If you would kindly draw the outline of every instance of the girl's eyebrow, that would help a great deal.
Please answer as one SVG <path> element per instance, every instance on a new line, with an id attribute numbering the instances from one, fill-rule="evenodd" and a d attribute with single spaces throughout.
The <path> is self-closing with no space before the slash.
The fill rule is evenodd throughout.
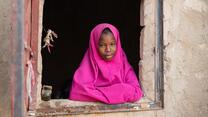
<path id="1" fill-rule="evenodd" d="M 116 43 L 116 41 L 114 40 L 110 43 Z"/>
<path id="2" fill-rule="evenodd" d="M 105 42 L 101 40 L 100 42 L 99 40 L 99 45 L 101 43 L 105 43 Z M 110 43 L 116 43 L 116 41 L 114 40 Z"/>
<path id="3" fill-rule="evenodd" d="M 104 43 L 104 41 L 99 41 L 99 43 Z"/>

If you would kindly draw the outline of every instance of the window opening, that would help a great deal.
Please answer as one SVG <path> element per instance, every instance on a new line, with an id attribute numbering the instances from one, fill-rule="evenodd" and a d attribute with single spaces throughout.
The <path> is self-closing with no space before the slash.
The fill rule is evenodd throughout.
<path id="1" fill-rule="evenodd" d="M 140 24 L 140 0 L 120 0 L 118 5 L 117 1 L 107 0 L 93 0 L 87 1 L 75 0 L 71 1 L 67 0 L 62 0 L 61 2 L 57 0 L 45 0 L 43 14 L 43 31 L 42 38 L 44 38 L 46 34 L 46 29 L 51 29 L 57 33 L 58 37 L 53 44 L 54 46 L 51 50 L 50 54 L 47 49 L 42 49 L 41 53 L 42 55 L 42 62 L 43 66 L 42 77 L 42 85 L 52 85 L 52 99 L 64 99 L 68 98 L 69 91 L 75 70 L 77 69 L 80 63 L 89 44 L 89 40 L 90 32 L 94 26 L 98 24 L 103 22 L 110 23 L 117 27 L 120 33 L 121 40 L 122 46 L 127 56 L 129 62 L 134 69 L 136 74 L 138 73 L 139 51 L 140 46 L 139 42 L 140 32 L 141 28 L 139 24 Z M 42 44 L 43 47 L 43 41 Z"/>

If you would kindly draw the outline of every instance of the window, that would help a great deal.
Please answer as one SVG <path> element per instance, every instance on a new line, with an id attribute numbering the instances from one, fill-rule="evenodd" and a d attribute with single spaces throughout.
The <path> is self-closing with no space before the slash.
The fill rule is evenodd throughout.
<path id="1" fill-rule="evenodd" d="M 75 0 L 71 1 L 65 0 L 61 2 L 57 0 L 45 0 L 44 8 L 43 13 L 43 26 L 44 30 L 51 29 L 58 33 L 58 39 L 56 39 L 53 47 L 50 54 L 47 49 L 42 49 L 43 70 L 42 81 L 42 85 L 52 85 L 53 89 L 52 98 L 57 99 L 68 98 L 68 89 L 71 84 L 74 73 L 80 63 L 89 44 L 89 40 L 90 32 L 95 25 L 105 22 L 110 23 L 114 25 L 119 29 L 120 33 L 122 46 L 125 52 L 130 63 L 138 74 L 139 50 L 139 33 L 141 29 L 139 25 L 139 0 L 133 0 L 129 1 L 123 0 L 120 1 L 120 5 L 117 5 L 117 1 L 104 0 L 98 1 L 94 0 L 88 1 Z M 43 30 L 43 38 L 45 33 Z"/>
<path id="2" fill-rule="evenodd" d="M 113 112 L 126 111 L 133 111 L 144 110 L 161 109 L 163 106 L 163 83 L 162 44 L 162 1 L 158 0 L 150 4 L 154 12 L 151 16 L 144 16 L 144 10 L 148 4 L 141 0 L 134 0 L 130 1 L 122 0 L 119 6 L 112 1 L 75 1 L 71 1 L 65 0 L 65 1 L 45 0 L 44 7 L 42 2 L 37 3 L 31 8 L 35 10 L 35 6 L 43 10 L 43 17 L 40 9 L 39 16 L 32 15 L 32 17 L 37 17 L 41 19 L 37 19 L 40 23 L 43 18 L 43 28 L 46 29 L 50 28 L 59 34 L 59 39 L 55 40 L 55 47 L 51 50 L 53 54 L 49 54 L 44 50 L 42 50 L 43 61 L 40 59 L 35 59 L 37 63 L 37 68 L 40 72 L 37 76 L 38 80 L 33 88 L 37 90 L 32 90 L 35 95 L 32 95 L 33 100 L 29 105 L 29 114 L 44 115 L 57 115 L 91 113 Z M 118 28 L 120 32 L 122 45 L 130 61 L 136 72 L 139 71 L 139 76 L 143 89 L 145 92 L 145 97 L 138 102 L 115 105 L 108 105 L 99 103 L 85 102 L 78 102 L 65 99 L 53 99 L 49 102 L 40 101 L 41 83 L 41 78 L 44 83 L 49 83 L 54 78 L 64 79 L 61 82 L 71 83 L 66 80 L 66 76 L 72 75 L 81 60 L 84 53 L 88 45 L 89 33 L 93 26 L 100 22 L 106 22 L 115 24 Z M 52 86 L 58 91 L 54 91 L 53 98 L 66 98 L 67 94 L 63 91 L 68 88 L 66 88 L 57 83 L 57 85 Z M 42 24 L 35 23 L 40 27 L 35 27 L 32 22 L 32 29 L 39 30 L 39 42 L 37 51 L 40 50 L 41 35 L 41 31 Z M 148 24 L 146 25 L 144 20 L 147 17 L 153 18 L 154 27 Z M 140 29 L 139 24 L 145 27 L 139 36 Z M 153 41 L 149 45 L 144 38 Z M 35 57 L 40 57 L 41 53 L 39 51 Z M 108 9 L 103 4 L 109 4 Z M 133 38 L 131 40 L 127 39 L 127 37 Z M 70 86 L 70 84 L 66 84 L 63 86 Z M 150 32 L 146 32 L 149 27 Z M 149 69 L 152 73 L 147 73 Z M 151 59 L 146 60 L 147 56 Z M 32 14 L 36 11 L 32 10 Z M 147 51 L 147 55 L 143 53 Z M 34 105 L 38 105 L 36 109 Z M 33 113 L 35 109 L 37 113 Z M 140 21 L 139 18 L 139 11 L 140 13 Z M 126 14 L 130 17 L 125 17 Z M 43 69 L 41 67 L 43 62 Z M 140 36 L 140 41 L 135 39 L 139 39 Z M 111 8 L 117 8 L 115 9 L 109 9 Z M 151 51 L 144 49 L 150 49 Z M 58 76 L 54 75 L 58 73 Z M 81 41 L 77 39 L 82 39 Z M 50 67 L 54 65 L 55 67 Z M 65 17 L 66 15 L 70 16 Z"/>

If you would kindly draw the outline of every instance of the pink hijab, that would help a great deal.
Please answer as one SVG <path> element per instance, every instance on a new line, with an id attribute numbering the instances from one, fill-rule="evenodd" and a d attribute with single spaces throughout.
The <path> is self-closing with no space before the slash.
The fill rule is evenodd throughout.
<path id="1" fill-rule="evenodd" d="M 128 102 L 133 102 L 139 100 L 143 94 L 141 90 L 136 76 L 132 68 L 128 62 L 125 54 L 121 46 L 119 34 L 118 30 L 112 25 L 107 23 L 103 23 L 96 26 L 91 32 L 90 39 L 89 48 L 85 54 L 83 59 L 79 67 L 76 71 L 74 75 L 73 81 L 69 97 L 69 99 L 73 100 L 84 101 L 97 101 L 109 104 L 118 104 Z M 102 32 L 105 28 L 109 28 L 112 32 L 116 40 L 117 48 L 115 55 L 111 61 L 105 61 L 99 54 L 97 50 L 98 46 L 98 42 Z"/>

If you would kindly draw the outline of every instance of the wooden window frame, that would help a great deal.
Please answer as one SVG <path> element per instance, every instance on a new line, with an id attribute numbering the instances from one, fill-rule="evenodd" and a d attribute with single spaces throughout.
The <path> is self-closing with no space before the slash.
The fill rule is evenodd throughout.
<path id="1" fill-rule="evenodd" d="M 104 103 L 83 102 L 73 101 L 65 99 L 54 100 L 46 101 L 41 101 L 40 96 L 41 88 L 40 90 L 41 84 L 41 76 L 42 66 L 40 50 L 40 42 L 41 36 L 42 20 L 43 0 L 32 0 L 31 12 L 32 12 L 31 28 L 32 32 L 31 37 L 31 43 L 37 43 L 31 46 L 32 50 L 34 50 L 34 61 L 35 61 L 34 65 L 35 77 L 37 78 L 36 82 L 37 84 L 33 87 L 32 98 L 34 99 L 31 103 L 30 101 L 27 114 L 31 116 L 31 115 L 40 116 L 62 115 L 81 114 L 97 113 L 116 112 L 131 112 L 136 111 L 155 110 L 163 108 L 163 84 L 164 86 L 163 79 L 163 14 L 163 0 L 156 0 L 155 3 L 155 35 L 154 62 L 154 83 L 155 81 L 154 88 L 154 98 L 146 101 L 143 100 L 138 102 L 113 105 L 103 104 Z M 143 98 L 149 99 L 148 94 Z M 139 67 L 142 67 L 141 63 L 139 63 Z M 139 40 L 142 41 L 142 39 Z"/>

